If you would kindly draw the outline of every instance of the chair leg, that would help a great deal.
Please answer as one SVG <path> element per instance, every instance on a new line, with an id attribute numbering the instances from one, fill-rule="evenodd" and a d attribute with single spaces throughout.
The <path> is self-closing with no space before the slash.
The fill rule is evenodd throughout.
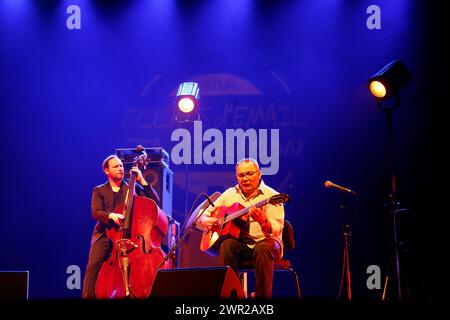
<path id="1" fill-rule="evenodd" d="M 301 298 L 301 292 L 299 282 L 298 275 L 296 271 L 295 270 L 291 268 L 290 270 L 294 275 L 296 283 L 297 296 L 300 301 Z"/>
<path id="2" fill-rule="evenodd" d="M 241 272 L 240 275 L 240 279 L 243 290 L 246 298 L 248 298 L 248 272 Z"/>

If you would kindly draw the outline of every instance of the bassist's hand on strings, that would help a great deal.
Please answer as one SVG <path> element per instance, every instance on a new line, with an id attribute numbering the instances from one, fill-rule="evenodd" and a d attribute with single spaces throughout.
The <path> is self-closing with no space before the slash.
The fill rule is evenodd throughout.
<path id="1" fill-rule="evenodd" d="M 144 177 L 141 171 L 137 166 L 133 166 L 130 170 L 130 173 L 136 173 L 137 175 L 136 180 L 140 185 L 144 186 L 148 185 L 148 184 Z"/>
<path id="2" fill-rule="evenodd" d="M 124 219 L 124 215 L 117 213 L 110 213 L 108 216 L 109 220 L 112 220 L 116 225 L 120 225 L 121 221 L 122 220 Z"/>

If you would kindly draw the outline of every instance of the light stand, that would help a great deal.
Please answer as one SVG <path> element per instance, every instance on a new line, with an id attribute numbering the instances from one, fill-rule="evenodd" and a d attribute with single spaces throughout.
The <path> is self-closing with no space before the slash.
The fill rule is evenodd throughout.
<path id="1" fill-rule="evenodd" d="M 377 106 L 378 110 L 383 110 L 385 114 L 387 133 L 387 149 L 391 181 L 391 188 L 388 201 L 385 205 L 389 212 L 392 223 L 392 254 L 390 258 L 394 258 L 397 293 L 398 300 L 402 300 L 403 296 L 403 292 L 400 261 L 401 252 L 408 260 L 410 266 L 430 299 L 431 297 L 409 256 L 403 243 L 399 241 L 398 232 L 398 217 L 401 212 L 410 209 L 401 209 L 397 200 L 396 179 L 394 164 L 394 154 L 392 128 L 392 113 L 395 108 L 400 105 L 400 97 L 399 93 L 401 88 L 410 82 L 412 76 L 400 60 L 394 60 L 385 66 L 369 79 L 368 84 L 371 93 L 378 101 Z M 388 286 L 389 274 L 392 270 L 392 262 L 391 260 L 385 280 L 382 297 L 382 301 L 386 299 L 386 291 Z"/>
<path id="2" fill-rule="evenodd" d="M 184 213 L 185 211 L 186 216 L 184 217 L 185 221 L 189 218 L 188 206 L 189 190 L 189 171 L 188 164 L 185 164 L 185 202 Z"/>
<path id="3" fill-rule="evenodd" d="M 408 254 L 404 242 L 399 240 L 398 229 L 398 218 L 401 213 L 410 210 L 406 208 L 400 208 L 400 203 L 397 198 L 397 184 L 395 172 L 393 139 L 392 128 L 392 111 L 399 105 L 400 101 L 398 94 L 395 97 L 395 102 L 388 107 L 382 108 L 381 102 L 378 106 L 378 109 L 385 112 L 387 139 L 387 147 L 391 184 L 391 189 L 388 197 L 388 201 L 385 205 L 392 220 L 392 251 L 388 271 L 386 275 L 381 299 L 386 301 L 386 295 L 389 282 L 389 273 L 392 271 L 393 263 L 395 267 L 396 287 L 398 301 L 404 299 L 404 292 L 403 288 L 408 288 L 402 281 L 401 273 L 400 254 L 408 260 L 409 266 L 422 287 L 428 299 L 432 299 L 412 260 Z"/>
<path id="4" fill-rule="evenodd" d="M 385 66 L 369 79 L 368 84 L 371 93 L 378 101 L 377 106 L 378 110 L 383 110 L 385 114 L 387 133 L 387 149 L 391 181 L 391 188 L 388 201 L 385 205 L 389 212 L 392 223 L 392 242 L 393 256 L 395 260 L 395 272 L 397 287 L 397 295 L 399 300 L 402 300 L 402 287 L 400 269 L 399 249 L 403 249 L 398 239 L 397 218 L 399 213 L 408 209 L 400 209 L 396 191 L 396 179 L 394 165 L 394 153 L 392 131 L 392 112 L 400 103 L 400 97 L 399 93 L 401 88 L 410 82 L 412 76 L 400 60 L 394 60 Z M 391 261 L 386 277 L 383 291 L 382 300 L 386 299 L 386 291 L 388 284 L 389 274 L 391 271 L 392 263 Z"/>
<path id="5" fill-rule="evenodd" d="M 185 216 L 184 218 L 185 224 L 188 219 L 190 214 L 190 212 L 188 212 L 188 208 L 189 188 L 189 171 L 188 164 L 185 164 L 185 187 L 184 185 L 185 193 L 185 205 L 184 210 Z M 178 255 L 181 256 L 181 246 L 180 248 L 179 245 L 184 237 L 184 233 L 183 235 L 176 243 L 176 245 L 173 245 L 172 249 L 169 251 L 174 252 L 175 249 L 179 247 L 178 252 Z M 180 228 L 180 233 L 181 231 L 184 228 Z"/>
<path id="6" fill-rule="evenodd" d="M 175 113 L 175 121 L 182 123 L 193 123 L 196 121 L 200 121 L 200 114 L 198 109 L 200 100 L 200 91 L 199 84 L 195 82 L 182 82 L 179 86 L 176 96 L 176 103 L 177 107 Z M 189 172 L 188 165 L 189 164 L 185 163 L 185 206 L 184 211 L 187 215 L 188 202 L 189 190 Z M 186 221 L 190 216 L 185 216 Z"/>
<path id="7" fill-rule="evenodd" d="M 400 254 L 407 258 L 411 268 L 425 291 L 427 290 L 412 261 L 408 254 L 403 242 L 399 241 L 398 230 L 398 217 L 400 213 L 410 210 L 405 208 L 400 208 L 400 203 L 397 198 L 397 184 L 395 172 L 393 139 L 392 128 L 392 112 L 400 103 L 400 99 L 398 94 L 396 94 L 393 104 L 383 107 L 381 101 L 377 106 L 379 110 L 383 110 L 385 113 L 387 140 L 387 147 L 391 184 L 391 189 L 388 197 L 388 201 L 385 205 L 392 220 L 392 251 L 388 271 L 385 278 L 383 292 L 381 297 L 383 301 L 386 300 L 386 295 L 389 282 L 389 276 L 394 263 L 395 269 L 396 285 L 397 297 L 399 301 L 404 298 L 403 293 L 404 284 L 402 284 L 400 258 Z"/>
<path id="8" fill-rule="evenodd" d="M 179 266 L 177 261 L 179 256 L 181 256 L 181 251 L 180 244 L 185 236 L 186 232 L 185 231 L 181 237 L 178 236 L 177 242 L 174 238 L 168 240 L 169 245 L 168 246 L 170 249 L 168 253 L 165 257 L 160 263 L 157 268 L 157 270 L 165 264 L 169 258 L 172 260 L 172 265 Z M 177 231 L 178 235 L 182 232 L 186 223 L 192 212 L 192 207 L 189 212 L 187 211 L 189 190 L 189 173 L 188 166 L 189 165 L 185 164 L 185 179 L 186 177 L 185 184 L 185 211 L 187 215 L 184 218 L 184 223 L 182 227 Z M 195 204 L 199 197 L 198 195 L 194 203 Z M 175 255 L 178 254 L 178 257 Z M 203 214 L 204 210 L 203 212 L 200 214 Z M 169 225 L 170 228 L 170 222 Z"/>
<path id="9" fill-rule="evenodd" d="M 200 121 L 200 113 L 198 109 L 200 100 L 200 91 L 199 84 L 195 82 L 182 82 L 179 86 L 176 96 L 176 103 L 177 107 L 175 111 L 175 121 L 182 123 L 193 123 L 196 121 Z M 190 215 L 187 212 L 188 207 L 189 189 L 189 172 L 188 163 L 185 163 L 185 202 L 184 213 L 189 215 L 184 217 L 186 222 Z"/>
<path id="10" fill-rule="evenodd" d="M 387 146 L 391 183 L 391 188 L 388 201 L 384 206 L 389 209 L 389 214 L 392 220 L 392 232 L 393 236 L 392 240 L 393 256 L 395 260 L 395 271 L 397 290 L 397 296 L 399 300 L 402 300 L 402 290 L 400 266 L 399 249 L 401 244 L 398 240 L 397 217 L 400 212 L 407 210 L 407 209 L 399 209 L 399 202 L 396 196 L 396 178 L 394 166 L 392 127 L 392 112 L 399 103 L 399 97 L 397 96 L 394 105 L 384 109 L 387 129 Z M 392 265 L 391 261 L 385 280 L 383 291 L 382 300 L 386 300 L 386 292 L 388 284 L 389 274 Z M 381 109 L 380 104 L 377 108 Z"/>

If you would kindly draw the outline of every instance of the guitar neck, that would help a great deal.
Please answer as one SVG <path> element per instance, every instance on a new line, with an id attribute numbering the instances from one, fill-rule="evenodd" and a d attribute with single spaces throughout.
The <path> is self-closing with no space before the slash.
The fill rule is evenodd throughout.
<path id="1" fill-rule="evenodd" d="M 269 203 L 270 199 L 270 198 L 263 200 L 251 206 L 238 211 L 233 213 L 229 214 L 226 219 L 226 222 L 228 222 L 237 218 L 243 215 L 248 213 L 249 209 L 253 206 L 259 208 Z"/>

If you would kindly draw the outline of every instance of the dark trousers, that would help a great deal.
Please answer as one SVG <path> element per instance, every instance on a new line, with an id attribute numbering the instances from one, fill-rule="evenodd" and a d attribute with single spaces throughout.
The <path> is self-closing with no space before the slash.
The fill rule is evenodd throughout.
<path id="1" fill-rule="evenodd" d="M 251 260 L 255 269 L 255 292 L 256 298 L 271 298 L 272 294 L 272 289 L 274 266 L 274 259 L 279 256 L 281 249 L 277 241 L 270 239 L 266 239 L 256 243 L 255 247 L 252 249 L 238 240 L 229 238 L 223 241 L 220 247 L 219 258 L 219 263 L 222 265 L 229 265 L 237 274 L 241 265 L 246 261 Z"/>
<path id="2" fill-rule="evenodd" d="M 84 279 L 83 284 L 82 299 L 95 299 L 95 287 L 98 274 L 104 261 L 108 258 L 111 253 L 112 245 L 111 241 L 104 235 L 101 237 L 91 245 L 89 256 L 89 260 L 87 265 Z"/>

